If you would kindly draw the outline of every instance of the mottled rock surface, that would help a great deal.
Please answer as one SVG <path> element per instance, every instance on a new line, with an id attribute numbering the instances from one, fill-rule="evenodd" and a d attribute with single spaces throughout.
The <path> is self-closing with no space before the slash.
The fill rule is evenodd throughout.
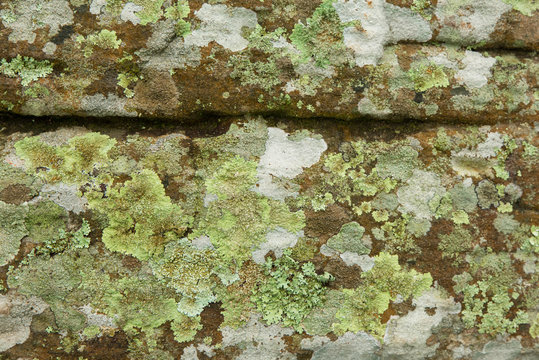
<path id="1" fill-rule="evenodd" d="M 17 0 L 0 2 L 0 160 L 0 359 L 151 359 L 419 360 L 423 359 L 530 360 L 539 358 L 539 140 L 538 93 L 539 6 L 535 0 Z"/>
<path id="2" fill-rule="evenodd" d="M 241 115 L 246 113 L 275 114 L 297 117 L 328 117 L 346 119 L 366 117 L 401 119 L 459 120 L 479 123 L 504 121 L 509 113 L 512 121 L 534 119 L 537 115 L 537 52 L 539 48 L 538 13 L 536 0 L 264 0 L 193 1 L 179 0 L 14 0 L 0 4 L 0 75 L 0 109 L 26 115 L 60 115 L 140 117 L 179 119 L 200 119 L 204 114 Z"/>

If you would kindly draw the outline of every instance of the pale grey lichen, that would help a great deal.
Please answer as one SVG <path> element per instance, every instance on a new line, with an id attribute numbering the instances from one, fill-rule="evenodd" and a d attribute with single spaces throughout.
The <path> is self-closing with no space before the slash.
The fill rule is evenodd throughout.
<path id="1" fill-rule="evenodd" d="M 286 344 L 282 337 L 286 335 L 292 335 L 295 331 L 291 328 L 284 328 L 277 324 L 269 325 L 265 325 L 261 320 L 260 315 L 252 315 L 246 325 L 237 329 L 233 329 L 225 326 L 222 330 L 222 348 L 233 346 L 239 348 L 241 352 L 236 359 L 241 360 L 250 360 L 254 359 L 267 360 L 293 360 L 295 356 L 285 351 Z"/>
<path id="2" fill-rule="evenodd" d="M 442 321 L 447 316 L 451 314 L 458 314 L 461 309 L 460 303 L 456 303 L 453 298 L 444 296 L 440 290 L 435 289 L 431 289 L 419 297 L 413 299 L 414 310 L 401 317 L 393 315 L 388 322 L 386 333 L 384 339 L 383 358 L 398 358 L 414 360 L 424 359 L 433 356 L 439 344 L 435 344 L 431 346 L 426 344 L 427 340 L 432 334 L 432 329 Z M 434 310 L 434 314 L 427 313 L 427 310 Z"/>
<path id="3" fill-rule="evenodd" d="M 498 21 L 503 14 L 511 9 L 510 5 L 506 4 L 500 0 L 439 0 L 436 7 L 435 14 L 440 23 L 440 32 L 437 39 L 442 41 L 465 44 L 471 44 L 489 40 L 490 34 L 493 32 Z"/>
<path id="4" fill-rule="evenodd" d="M 188 46 L 194 45 L 200 47 L 206 46 L 213 40 L 225 48 L 234 51 L 239 51 L 245 49 L 249 43 L 242 35 L 242 28 L 255 28 L 257 24 L 257 15 L 254 11 L 240 7 L 230 7 L 221 4 L 215 5 L 211 5 L 206 3 L 194 13 L 202 22 L 201 26 L 197 29 L 193 30 L 191 34 L 185 36 L 185 44 Z"/>
<path id="5" fill-rule="evenodd" d="M 327 149 L 327 143 L 322 139 L 317 139 L 310 137 L 306 137 L 300 140 L 291 140 L 286 132 L 281 129 L 269 127 L 268 130 L 268 137 L 266 143 L 266 149 L 260 160 L 257 170 L 259 179 L 258 184 L 253 190 L 268 197 L 278 200 L 284 200 L 285 197 L 298 195 L 297 193 L 289 191 L 273 180 L 274 177 L 288 179 L 292 179 L 302 173 L 304 168 L 308 168 L 318 162 L 322 153 Z"/>
<path id="6" fill-rule="evenodd" d="M 35 30 L 47 27 L 49 27 L 49 36 L 53 36 L 57 34 L 62 26 L 72 24 L 74 17 L 71 9 L 67 0 L 50 0 L 46 1 L 20 0 L 15 3 L 12 15 L 16 21 L 10 22 L 2 20 L 4 26 L 12 30 L 8 38 L 10 42 L 26 41 L 31 44 L 35 41 L 36 35 Z"/>
<path id="7" fill-rule="evenodd" d="M 266 235 L 266 240 L 264 243 L 260 244 L 259 248 L 252 253 L 252 257 L 255 263 L 261 265 L 265 263 L 265 257 L 268 252 L 273 251 L 276 258 L 280 258 L 283 254 L 283 250 L 295 246 L 299 238 L 303 236 L 303 231 L 294 234 L 281 227 L 277 227 L 276 229 L 269 231 Z"/>
<path id="8" fill-rule="evenodd" d="M 414 169 L 411 177 L 407 180 L 406 184 L 398 189 L 397 194 L 400 205 L 399 210 L 403 213 L 410 213 L 419 219 L 425 219 L 430 220 L 433 215 L 429 206 L 429 202 L 436 196 L 434 195 L 442 196 L 446 193 L 445 189 L 441 184 L 441 180 L 435 173 Z"/>
<path id="9" fill-rule="evenodd" d="M 342 360 L 354 360 L 358 359 L 367 360 L 376 360 L 381 358 L 377 353 L 380 349 L 380 343 L 374 337 L 363 332 L 354 333 L 350 332 L 346 333 L 333 342 L 326 337 L 316 336 L 309 339 L 303 339 L 301 342 L 301 348 L 314 351 L 311 360 L 324 360 L 332 358 Z"/>
<path id="10" fill-rule="evenodd" d="M 487 57 L 477 52 L 467 50 L 464 57 L 461 61 L 464 66 L 464 68 L 460 70 L 455 74 L 455 78 L 459 84 L 464 84 L 468 89 L 480 88 L 486 85 L 492 74 L 490 70 L 492 66 L 496 63 L 496 59 L 491 57 Z"/>
<path id="11" fill-rule="evenodd" d="M 98 94 L 83 97 L 81 100 L 80 109 L 85 112 L 90 113 L 94 116 L 101 117 L 113 116 L 136 117 L 137 113 L 133 111 L 129 111 L 125 109 L 128 99 L 119 97 L 115 94 L 110 93 L 106 95 Z"/>
<path id="12" fill-rule="evenodd" d="M 30 334 L 30 326 L 34 315 L 40 314 L 49 306 L 39 298 L 33 297 L 28 298 L 13 292 L 6 295 L 0 294 L 0 353 L 5 351 L 18 344 L 24 343 L 28 338 Z"/>

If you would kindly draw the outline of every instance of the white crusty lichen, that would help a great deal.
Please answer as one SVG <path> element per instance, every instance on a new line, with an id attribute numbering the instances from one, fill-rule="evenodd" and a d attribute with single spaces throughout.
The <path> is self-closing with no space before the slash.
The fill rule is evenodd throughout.
<path id="1" fill-rule="evenodd" d="M 257 15 L 254 11 L 240 7 L 229 7 L 225 5 L 215 5 L 203 4 L 201 8 L 195 12 L 196 17 L 202 21 L 201 26 L 189 35 L 185 36 L 185 45 L 195 45 L 201 47 L 208 45 L 212 40 L 225 48 L 234 51 L 239 51 L 245 49 L 249 43 L 242 35 L 242 28 L 255 28 L 257 24 Z"/>

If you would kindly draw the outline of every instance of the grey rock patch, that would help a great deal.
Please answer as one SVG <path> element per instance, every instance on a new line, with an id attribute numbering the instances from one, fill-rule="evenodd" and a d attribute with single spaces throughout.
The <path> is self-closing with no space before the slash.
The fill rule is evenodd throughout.
<path id="1" fill-rule="evenodd" d="M 122 21 L 128 22 L 128 21 L 135 25 L 139 24 L 140 23 L 140 19 L 136 14 L 136 12 L 143 10 L 143 7 L 135 4 L 131 2 L 127 2 L 121 12 L 120 17 Z"/>
<path id="2" fill-rule="evenodd" d="M 414 310 L 402 317 L 396 316 L 392 316 L 388 322 L 386 333 L 384 337 L 383 359 L 403 359 L 410 360 L 415 359 L 420 360 L 434 355 L 439 343 L 429 347 L 426 344 L 427 339 L 432 335 L 432 328 L 436 326 L 447 316 L 451 314 L 458 314 L 461 309 L 460 303 L 456 303 L 453 298 L 445 298 L 440 291 L 436 289 L 431 289 L 418 298 L 413 300 Z M 425 311 L 428 307 L 430 309 L 435 308 L 435 313 L 431 316 Z"/>
<path id="3" fill-rule="evenodd" d="M 419 219 L 425 219 L 430 220 L 433 215 L 431 212 L 429 205 L 429 201 L 436 195 L 443 196 L 445 189 L 441 184 L 441 180 L 435 173 L 414 169 L 411 177 L 406 181 L 407 185 L 400 187 L 397 192 L 400 205 L 399 210 L 403 213 L 412 213 Z"/>
<path id="4" fill-rule="evenodd" d="M 254 359 L 261 360 L 291 360 L 296 358 L 295 355 L 285 352 L 286 344 L 282 337 L 286 335 L 292 335 L 295 331 L 291 328 L 284 328 L 277 324 L 271 325 L 265 325 L 262 321 L 259 315 L 252 315 L 250 319 L 246 325 L 237 329 L 233 329 L 229 327 L 223 327 L 222 332 L 223 337 L 222 342 L 223 349 L 230 346 L 236 346 L 242 351 L 236 359 L 241 360 L 250 360 Z"/>
<path id="5" fill-rule="evenodd" d="M 49 26 L 49 36 L 53 36 L 57 34 L 62 26 L 72 24 L 74 19 L 72 11 L 67 0 L 52 0 L 46 1 L 22 0 L 15 4 L 14 10 L 15 22 L 2 21 L 4 26 L 12 30 L 8 38 L 10 42 L 26 41 L 31 44 L 35 41 L 36 36 L 35 30 Z"/>
<path id="6" fill-rule="evenodd" d="M 329 359 L 350 360 L 376 360 L 381 358 L 376 353 L 380 348 L 379 342 L 371 336 L 363 332 L 355 334 L 351 332 L 347 332 L 332 343 L 328 338 L 324 337 L 316 336 L 311 339 L 304 339 L 301 343 L 302 348 L 314 351 L 311 360 L 325 360 Z"/>
<path id="7" fill-rule="evenodd" d="M 39 298 L 33 297 L 28 298 L 14 293 L 9 293 L 5 295 L 0 294 L 0 352 L 5 351 L 18 344 L 24 343 L 28 338 L 30 334 L 30 326 L 34 315 L 40 314 L 49 306 Z"/>
<path id="8" fill-rule="evenodd" d="M 455 76 L 458 83 L 465 85 L 468 89 L 480 88 L 487 84 L 488 79 L 491 75 L 490 68 L 496 63 L 496 59 L 491 57 L 487 57 L 477 52 L 466 50 L 464 58 L 460 61 L 465 65 L 464 69 L 458 71 Z"/>
<path id="9" fill-rule="evenodd" d="M 202 22 L 201 26 L 185 37 L 185 44 L 188 46 L 195 45 L 193 46 L 203 47 L 214 41 L 226 48 L 232 51 L 239 51 L 245 49 L 250 42 L 241 36 L 243 27 L 254 28 L 257 24 L 257 15 L 254 11 L 240 7 L 229 7 L 225 5 L 211 5 L 205 3 L 195 14 Z"/>
<path id="10" fill-rule="evenodd" d="M 125 110 L 125 106 L 128 100 L 127 98 L 121 98 L 114 94 L 110 93 L 106 96 L 102 94 L 97 94 L 83 97 L 81 100 L 80 109 L 87 113 L 97 117 L 119 116 L 130 117 L 136 117 L 138 113 Z"/>
<path id="11" fill-rule="evenodd" d="M 277 227 L 276 229 L 271 231 L 266 234 L 266 241 L 259 246 L 259 249 L 252 252 L 252 257 L 255 263 L 260 265 L 264 263 L 266 254 L 270 251 L 273 251 L 276 257 L 279 258 L 283 255 L 283 250 L 295 246 L 299 238 L 303 236 L 303 230 L 295 234 L 290 232 L 283 228 Z"/>
<path id="12" fill-rule="evenodd" d="M 260 159 L 258 167 L 258 175 L 259 179 L 258 186 L 253 188 L 254 191 L 276 200 L 283 200 L 287 196 L 297 196 L 297 192 L 292 192 L 273 181 L 273 177 L 280 177 L 288 179 L 292 179 L 301 173 L 303 169 L 311 166 L 318 162 L 322 154 L 327 148 L 326 142 L 322 139 L 316 139 L 307 137 L 297 141 L 289 139 L 289 135 L 281 129 L 270 127 L 268 130 L 268 135 L 265 152 Z"/>
<path id="13" fill-rule="evenodd" d="M 56 184 L 45 184 L 42 188 L 40 197 L 49 199 L 65 209 L 66 210 L 78 214 L 85 211 L 85 208 L 88 203 L 86 197 L 78 195 L 79 190 L 77 185 L 69 185 L 62 183 L 58 183 Z"/>

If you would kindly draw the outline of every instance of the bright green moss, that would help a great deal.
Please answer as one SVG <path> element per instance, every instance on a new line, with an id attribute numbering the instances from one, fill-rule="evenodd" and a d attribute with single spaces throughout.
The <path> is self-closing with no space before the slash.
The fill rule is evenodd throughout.
<path id="1" fill-rule="evenodd" d="M 416 91 L 422 92 L 427 90 L 433 87 L 445 87 L 449 86 L 449 79 L 447 75 L 444 70 L 444 67 L 433 63 L 425 64 L 427 63 L 414 63 L 411 68 L 408 72 L 410 79 L 414 84 Z"/>
<path id="2" fill-rule="evenodd" d="M 300 231 L 304 226 L 304 215 L 301 211 L 291 212 L 286 204 L 267 198 L 249 190 L 256 185 L 256 163 L 247 161 L 237 156 L 225 162 L 215 171 L 215 175 L 206 180 L 207 191 L 212 194 L 217 195 L 217 199 L 209 203 L 205 213 L 201 219 L 195 232 L 190 236 L 193 238 L 204 235 L 208 236 L 215 247 L 220 259 L 239 268 L 251 255 L 251 251 L 264 241 L 267 232 L 276 228 L 281 227 L 293 233 Z"/>
<path id="3" fill-rule="evenodd" d="M 108 226 L 103 231 L 103 236 L 102 240 L 110 250 L 132 255 L 142 260 L 148 260 L 152 255 L 161 253 L 164 248 L 164 244 L 175 238 L 182 236 L 191 220 L 183 214 L 183 210 L 177 205 L 172 203 L 170 198 L 166 196 L 163 185 L 155 172 L 146 169 L 132 175 L 132 179 L 112 187 L 108 192 L 106 197 L 96 193 L 88 199 L 90 208 L 106 215 L 109 221 Z"/>
<path id="4" fill-rule="evenodd" d="M 405 300 L 412 296 L 418 297 L 432 285 L 432 278 L 430 274 L 421 274 L 413 270 L 407 271 L 402 269 L 398 262 L 398 257 L 383 252 L 375 257 L 375 264 L 372 269 L 361 274 L 363 282 L 357 289 L 342 289 L 346 298 L 342 306 L 335 315 L 337 321 L 333 325 L 333 329 L 336 334 L 341 335 L 348 331 L 356 332 L 365 331 L 382 340 L 385 333 L 385 324 L 381 324 L 381 316 L 388 309 L 390 301 L 395 301 L 399 293 Z"/>
<path id="5" fill-rule="evenodd" d="M 122 41 L 119 39 L 117 39 L 116 32 L 105 29 L 102 29 L 100 32 L 88 35 L 86 38 L 80 35 L 76 39 L 77 42 L 84 45 L 83 53 L 85 57 L 90 57 L 93 53 L 93 48 L 98 47 L 102 49 L 118 49 L 120 46 Z"/>
<path id="6" fill-rule="evenodd" d="M 47 76 L 52 73 L 53 69 L 51 63 L 47 60 L 37 60 L 31 57 L 23 57 L 19 54 L 9 62 L 3 58 L 0 63 L 0 73 L 10 77 L 19 77 L 23 86 L 28 86 L 31 82 Z"/>
<path id="7" fill-rule="evenodd" d="M 14 258 L 18 252 L 21 243 L 21 239 L 28 234 L 25 224 L 25 218 L 27 210 L 25 207 L 8 204 L 0 200 L 0 266 L 4 266 Z"/>
<path id="8" fill-rule="evenodd" d="M 268 257 L 264 266 L 266 278 L 253 290 L 252 300 L 256 307 L 263 315 L 264 320 L 271 324 L 281 322 L 286 326 L 292 326 L 298 332 L 304 332 L 300 322 L 313 308 L 322 304 L 327 289 L 323 286 L 334 278 L 328 272 L 318 276 L 312 263 L 305 263 L 301 265 L 290 257 L 290 250 L 286 249 L 282 257 L 274 261 Z"/>

